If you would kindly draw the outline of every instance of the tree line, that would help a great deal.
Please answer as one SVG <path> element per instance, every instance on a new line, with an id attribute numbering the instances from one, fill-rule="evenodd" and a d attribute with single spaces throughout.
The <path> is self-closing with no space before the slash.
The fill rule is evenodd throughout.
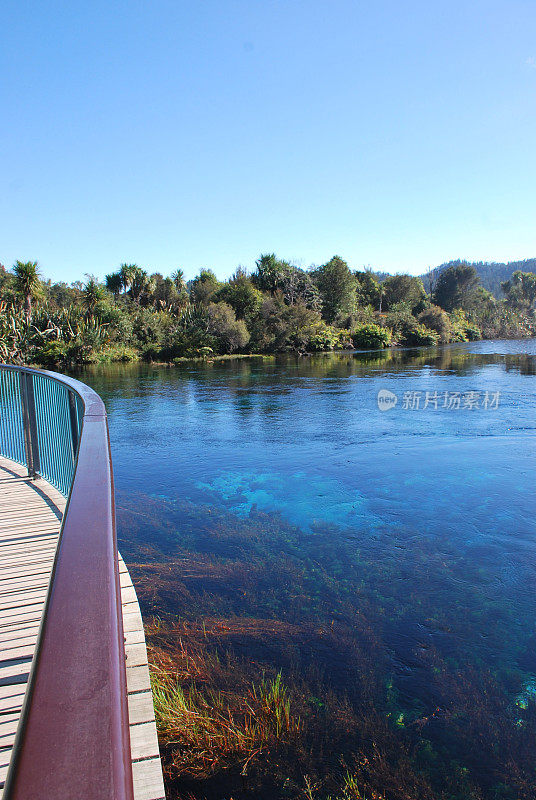
<path id="1" fill-rule="evenodd" d="M 261 254 L 252 271 L 239 267 L 227 281 L 219 281 L 211 269 L 202 269 L 194 279 L 187 281 L 179 268 L 168 278 L 159 273 L 152 274 L 135 264 L 123 264 L 102 282 L 90 275 L 71 284 L 43 279 L 37 262 L 17 262 L 9 272 L 0 264 L 0 357 L 6 361 L 47 366 L 137 360 L 159 361 L 230 354 L 294 352 L 303 353 L 340 349 L 374 349 L 397 345 L 409 347 L 490 338 L 515 338 L 535 335 L 536 274 L 518 270 L 502 285 L 504 299 L 499 300 L 483 287 L 473 266 L 459 262 L 439 272 L 429 273 L 427 292 L 421 278 L 405 274 L 381 277 L 368 270 L 353 270 L 339 255 L 320 266 L 303 269 L 271 254 Z"/>

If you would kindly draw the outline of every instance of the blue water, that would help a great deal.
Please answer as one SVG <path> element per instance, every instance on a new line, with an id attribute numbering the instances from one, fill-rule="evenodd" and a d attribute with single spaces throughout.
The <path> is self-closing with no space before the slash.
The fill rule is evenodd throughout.
<path id="1" fill-rule="evenodd" d="M 528 525 L 535 507 L 532 495 L 536 398 L 534 376 L 535 346 L 532 340 L 449 346 L 438 356 L 411 350 L 397 354 L 403 361 L 367 364 L 371 356 L 333 354 L 306 359 L 280 359 L 279 363 L 239 361 L 170 369 L 143 367 L 108 368 L 88 376 L 104 398 L 108 406 L 117 494 L 139 490 L 172 499 L 180 495 L 196 502 L 217 502 L 243 516 L 255 509 L 279 514 L 307 530 L 318 521 L 359 528 L 384 524 L 413 526 L 425 536 L 449 527 L 465 540 L 505 535 L 504 526 L 518 525 L 518 535 Z M 498 409 L 447 409 L 441 393 L 473 392 L 500 394 Z M 395 408 L 384 413 L 377 408 L 377 392 L 386 387 L 400 398 Z M 402 408 L 403 393 L 421 391 L 421 408 L 412 410 Z M 423 408 L 426 391 L 440 394 L 438 407 Z"/>
<path id="2" fill-rule="evenodd" d="M 439 704 L 430 691 L 431 655 L 437 653 L 453 672 L 468 665 L 477 670 L 491 669 L 509 695 L 509 709 L 536 705 L 536 603 L 534 595 L 536 556 L 534 475 L 536 464 L 536 342 L 502 341 L 452 345 L 444 348 L 383 353 L 347 353 L 187 364 L 172 368 L 131 365 L 87 369 L 82 377 L 102 395 L 108 409 L 117 496 L 120 541 L 132 562 L 140 545 L 140 529 L 134 538 L 126 509 L 160 508 L 161 520 L 173 517 L 177 539 L 194 552 L 197 535 L 204 543 L 211 534 L 212 555 L 224 557 L 230 542 L 219 534 L 225 527 L 258 525 L 274 554 L 284 551 L 293 530 L 300 554 L 333 581 L 333 590 L 320 589 L 321 599 L 288 603 L 283 579 L 270 589 L 270 601 L 254 600 L 257 615 L 287 615 L 295 624 L 310 618 L 340 619 L 352 629 L 348 609 L 366 602 L 380 635 L 382 670 L 396 690 L 398 720 L 415 719 Z M 142 529 L 143 544 L 158 546 L 162 533 L 153 514 Z M 397 396 L 396 406 L 384 412 L 378 408 L 377 393 L 385 388 Z M 228 601 L 221 600 L 221 615 L 229 614 Z M 177 598 L 176 614 L 189 613 Z M 235 604 L 232 614 L 252 613 Z M 459 393 L 461 407 L 447 407 Z M 217 592 L 211 600 L 212 613 L 219 603 Z M 176 602 L 167 598 L 165 612 Z"/>

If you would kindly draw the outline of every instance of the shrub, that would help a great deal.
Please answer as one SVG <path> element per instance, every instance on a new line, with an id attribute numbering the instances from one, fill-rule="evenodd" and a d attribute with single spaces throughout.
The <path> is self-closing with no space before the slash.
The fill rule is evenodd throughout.
<path id="1" fill-rule="evenodd" d="M 312 325 L 306 348 L 308 352 L 317 352 L 343 348 L 344 346 L 344 336 L 340 336 L 343 332 L 337 330 L 321 321 L 316 325 Z"/>
<path id="2" fill-rule="evenodd" d="M 414 320 L 413 324 L 409 324 L 405 325 L 402 331 L 402 335 L 399 343 L 405 346 L 411 347 L 416 346 L 430 346 L 437 345 L 439 341 L 439 336 L 437 332 Z"/>
<path id="3" fill-rule="evenodd" d="M 431 305 L 418 315 L 418 321 L 438 334 L 441 343 L 447 343 L 451 341 L 452 331 L 451 321 L 448 314 L 438 306 Z"/>
<path id="4" fill-rule="evenodd" d="M 249 341 L 250 336 L 244 321 L 242 320 L 237 320 L 233 308 L 225 302 L 218 303 L 210 303 L 208 307 L 208 333 L 214 338 L 217 351 L 220 353 L 229 354 L 244 348 Z"/>
<path id="5" fill-rule="evenodd" d="M 97 363 L 126 363 L 133 362 L 139 359 L 139 354 L 136 349 L 127 345 L 113 344 L 102 350 L 97 356 Z"/>
<path id="6" fill-rule="evenodd" d="M 403 331 L 415 324 L 415 319 L 412 314 L 406 311 L 399 311 L 392 311 L 384 315 L 382 315 L 383 323 L 387 328 L 391 329 L 393 342 L 399 343 L 399 342 L 403 337 Z"/>
<path id="7" fill-rule="evenodd" d="M 391 342 L 391 332 L 388 328 L 383 328 L 375 324 L 365 324 L 353 332 L 352 339 L 354 346 L 359 349 L 382 349 L 388 347 Z"/>
<path id="8" fill-rule="evenodd" d="M 33 359 L 37 364 L 48 367 L 63 364 L 67 359 L 67 345 L 64 341 L 58 340 L 54 340 L 48 342 L 42 347 L 36 351 Z"/>
<path id="9" fill-rule="evenodd" d="M 464 311 L 459 308 L 449 315 L 451 326 L 451 341 L 460 342 L 471 341 L 475 341 L 482 338 L 482 330 L 476 325 L 468 320 Z"/>

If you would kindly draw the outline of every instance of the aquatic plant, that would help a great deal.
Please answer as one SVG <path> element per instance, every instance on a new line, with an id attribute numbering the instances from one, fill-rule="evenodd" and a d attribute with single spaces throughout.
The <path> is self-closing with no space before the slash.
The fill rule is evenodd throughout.
<path id="1" fill-rule="evenodd" d="M 196 778 L 204 778 L 238 763 L 244 776 L 252 761 L 266 750 L 289 741 L 300 733 L 301 723 L 291 712 L 291 703 L 288 690 L 282 683 L 280 673 L 272 680 L 263 680 L 258 686 L 252 685 L 243 693 L 216 690 L 205 686 L 202 690 L 192 678 L 196 671 L 191 659 L 187 657 L 188 679 L 184 684 L 175 671 L 173 661 L 153 647 L 150 651 L 151 679 L 158 732 L 164 744 L 165 767 L 168 772 Z"/>
<path id="2" fill-rule="evenodd" d="M 285 800 L 303 797 L 306 774 L 318 800 L 364 797 L 402 800 L 533 800 L 536 794 L 533 718 L 536 704 L 523 701 L 535 661 L 532 620 L 524 593 L 516 594 L 527 606 L 505 602 L 504 592 L 490 591 L 498 574 L 506 586 L 530 585 L 535 570 L 522 549 L 505 566 L 493 537 L 480 537 L 476 531 L 491 510 L 473 502 L 472 523 L 476 533 L 465 541 L 450 537 L 442 519 L 433 519 L 434 501 L 422 488 L 426 483 L 417 469 L 403 481 L 386 484 L 380 497 L 391 505 L 404 502 L 409 490 L 420 493 L 419 513 L 429 522 L 426 536 L 416 535 L 416 526 L 377 524 L 348 530 L 333 522 L 314 522 L 308 531 L 279 514 L 252 507 L 240 515 L 224 505 L 128 493 L 128 511 L 119 506 L 121 548 L 127 557 L 146 618 L 158 614 L 147 626 L 147 639 L 183 693 L 174 701 L 182 714 L 194 712 L 205 717 L 212 706 L 225 721 L 230 709 L 235 730 L 213 772 L 202 762 L 196 778 L 177 748 L 172 727 L 161 726 L 161 746 L 167 764 L 168 793 L 171 798 Z M 271 737 L 241 773 L 250 748 L 244 726 L 245 701 L 261 719 L 270 718 Z M 278 712 L 263 713 L 263 695 L 280 697 Z M 461 368 L 454 355 L 436 357 L 438 368 Z M 287 716 L 299 721 L 299 729 L 291 737 L 284 734 Z M 281 697 L 276 678 L 282 669 L 288 694 Z M 445 474 L 443 492 L 452 492 L 452 476 Z M 477 488 L 486 475 L 467 475 Z M 400 366 L 411 356 L 399 354 Z M 464 513 L 462 504 L 450 520 Z"/>

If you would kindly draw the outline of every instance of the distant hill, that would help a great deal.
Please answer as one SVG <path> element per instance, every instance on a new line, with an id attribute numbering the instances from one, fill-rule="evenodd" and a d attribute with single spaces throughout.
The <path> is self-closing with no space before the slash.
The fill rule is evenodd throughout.
<path id="1" fill-rule="evenodd" d="M 461 260 L 452 261 L 441 265 L 437 267 L 429 273 L 419 276 L 422 278 L 426 291 L 430 293 L 430 285 L 434 283 L 441 272 L 449 267 L 464 264 L 469 264 L 474 267 L 480 278 L 483 287 L 489 291 L 498 299 L 504 297 L 501 287 L 501 283 L 509 279 L 515 270 L 520 270 L 526 272 L 536 272 L 536 258 L 519 261 L 505 263 L 495 262 L 469 262 Z"/>

